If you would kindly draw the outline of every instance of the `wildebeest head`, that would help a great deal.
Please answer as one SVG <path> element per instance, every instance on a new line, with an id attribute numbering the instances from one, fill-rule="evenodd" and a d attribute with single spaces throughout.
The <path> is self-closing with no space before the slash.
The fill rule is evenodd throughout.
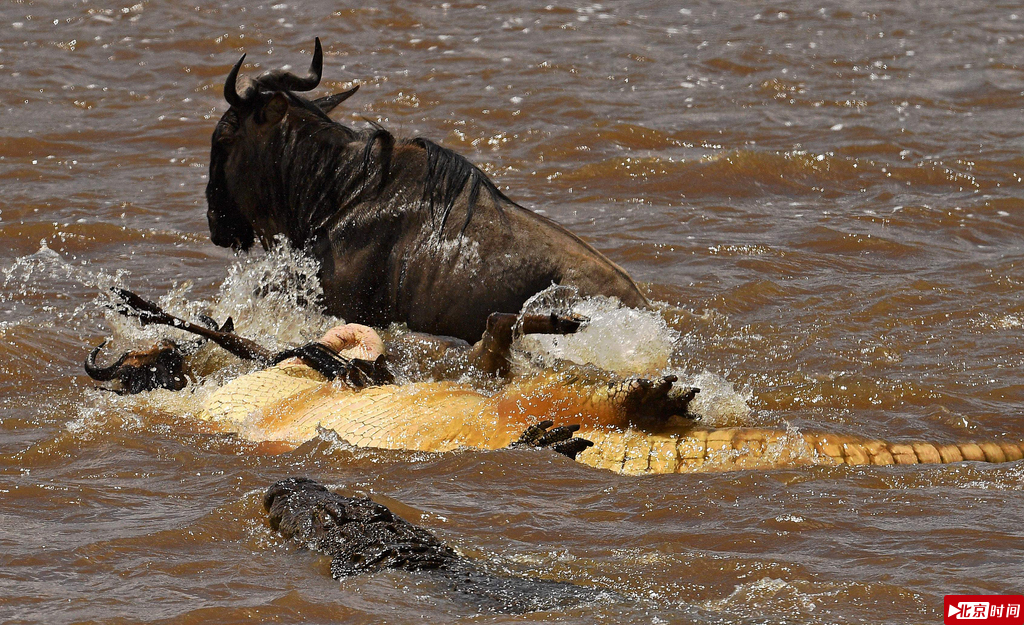
<path id="1" fill-rule="evenodd" d="M 218 123 L 212 137 L 211 159 L 207 189 L 208 219 L 212 240 L 216 245 L 241 250 L 249 249 L 257 237 L 266 248 L 273 234 L 283 232 L 284 223 L 275 223 L 287 218 L 269 212 L 267 198 L 261 197 L 257 187 L 261 177 L 280 177 L 282 145 L 287 142 L 281 127 L 286 124 L 295 127 L 311 121 L 330 124 L 343 128 L 328 118 L 327 113 L 356 92 L 358 86 L 344 92 L 310 101 L 295 93 L 313 90 L 320 82 L 322 70 L 322 47 L 317 37 L 310 70 L 306 76 L 300 77 L 283 70 L 270 71 L 259 76 L 239 95 L 236 83 L 245 55 L 234 65 L 224 85 L 224 96 L 230 107 Z"/>
<path id="2" fill-rule="evenodd" d="M 122 386 L 117 392 L 124 394 L 134 394 L 158 388 L 173 390 L 182 390 L 187 382 L 184 372 L 184 355 L 176 343 L 165 338 L 148 349 L 129 351 L 121 356 L 111 366 L 103 367 L 97 366 L 96 359 L 106 341 L 94 349 L 85 361 L 85 370 L 92 379 L 99 381 L 119 380 Z"/>

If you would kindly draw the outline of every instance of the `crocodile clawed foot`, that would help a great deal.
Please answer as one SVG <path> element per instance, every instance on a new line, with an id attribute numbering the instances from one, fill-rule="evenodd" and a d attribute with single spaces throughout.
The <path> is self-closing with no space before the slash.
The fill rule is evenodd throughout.
<path id="1" fill-rule="evenodd" d="M 550 420 L 546 420 L 539 423 L 531 425 L 524 431 L 518 440 L 510 444 L 510 448 L 530 447 L 535 448 L 547 448 L 574 460 L 579 453 L 594 445 L 591 441 L 573 436 L 581 427 L 577 424 L 573 424 L 550 429 L 554 423 Z"/>
<path id="2" fill-rule="evenodd" d="M 662 421 L 673 416 L 695 419 L 697 416 L 689 412 L 689 405 L 700 389 L 691 387 L 684 389 L 673 386 L 678 379 L 674 374 L 655 379 L 637 378 L 624 381 L 620 392 L 624 393 L 621 402 L 622 407 L 628 416 Z"/>

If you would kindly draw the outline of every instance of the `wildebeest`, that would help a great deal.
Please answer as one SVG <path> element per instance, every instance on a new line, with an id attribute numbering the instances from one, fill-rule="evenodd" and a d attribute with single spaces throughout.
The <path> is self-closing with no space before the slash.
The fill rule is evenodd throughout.
<path id="1" fill-rule="evenodd" d="M 229 72 L 223 93 L 230 106 L 214 130 L 207 190 L 209 227 L 214 244 L 246 250 L 258 239 L 266 249 L 279 234 L 319 261 L 327 311 L 347 320 L 375 326 L 403 320 L 413 330 L 476 341 L 484 332 L 488 315 L 495 312 L 517 313 L 528 298 L 554 283 L 576 287 L 582 295 L 615 296 L 628 306 L 641 307 L 648 303 L 626 272 L 585 242 L 551 220 L 527 210 L 506 197 L 483 172 L 461 156 L 424 138 L 398 139 L 377 124 L 359 131 L 331 120 L 326 114 L 358 89 L 312 100 L 297 94 L 315 89 L 322 74 L 322 48 L 317 38 L 311 68 L 304 78 L 279 69 L 259 75 L 240 95 L 235 85 L 245 54 Z"/>

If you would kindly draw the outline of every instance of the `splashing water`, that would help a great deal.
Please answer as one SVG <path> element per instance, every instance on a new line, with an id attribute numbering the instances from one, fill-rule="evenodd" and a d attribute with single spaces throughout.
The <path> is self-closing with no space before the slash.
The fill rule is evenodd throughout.
<path id="1" fill-rule="evenodd" d="M 748 424 L 750 411 L 748 403 L 752 397 L 751 391 L 739 392 L 725 377 L 706 370 L 694 373 L 672 368 L 673 357 L 685 349 L 684 337 L 669 325 L 657 310 L 640 310 L 623 306 L 618 300 L 601 297 L 581 298 L 575 288 L 555 285 L 537 294 L 524 304 L 523 314 L 576 314 L 590 319 L 576 334 L 562 336 L 554 335 L 528 335 L 520 337 L 515 344 L 514 363 L 520 373 L 534 369 L 548 368 L 557 360 L 594 365 L 624 376 L 647 376 L 676 375 L 680 381 L 676 385 L 689 385 L 702 389 L 691 404 L 692 411 L 701 415 L 703 425 L 716 427 Z"/>
<path id="2" fill-rule="evenodd" d="M 211 302 L 186 300 L 191 283 L 174 288 L 160 299 L 160 304 L 167 310 L 193 320 L 204 313 L 222 325 L 229 317 L 234 321 L 236 332 L 275 352 L 314 340 L 343 320 L 326 314 L 321 304 L 323 293 L 317 274 L 317 262 L 279 240 L 277 245 L 264 254 L 252 254 L 242 258 L 229 267 L 227 276 Z M 179 393 L 158 389 L 144 394 L 136 400 L 148 408 L 172 414 L 199 414 L 206 397 L 226 381 L 250 372 L 257 366 L 253 363 L 242 362 L 213 344 L 208 344 L 190 358 L 189 366 L 201 377 L 191 382 L 189 392 Z M 140 327 L 138 323 L 111 312 L 107 321 L 117 330 L 135 337 L 153 332 L 153 336 L 145 337 L 150 341 L 157 336 L 193 340 L 192 336 L 167 327 Z"/>
<path id="3" fill-rule="evenodd" d="M 572 313 L 590 320 L 577 334 L 564 336 L 534 335 L 519 337 L 513 353 L 518 373 L 527 375 L 561 360 L 594 365 L 624 376 L 677 375 L 680 385 L 691 385 L 702 389 L 692 406 L 708 426 L 741 425 L 749 421 L 748 393 L 740 393 L 724 377 L 706 370 L 695 373 L 672 369 L 671 363 L 684 346 L 684 337 L 655 310 L 638 310 L 622 306 L 617 300 L 599 297 L 581 299 L 574 288 L 553 286 L 530 299 L 523 307 L 523 313 Z M 323 290 L 317 277 L 318 263 L 281 241 L 268 252 L 242 257 L 230 266 L 216 296 L 208 300 L 189 297 L 194 285 L 189 281 L 174 285 L 157 300 L 163 309 L 196 322 L 204 314 L 220 324 L 232 317 L 237 332 L 275 352 L 313 340 L 342 320 L 325 313 L 322 306 Z M 1 274 L 4 288 L 0 303 L 37 308 L 53 299 L 55 290 L 65 285 L 100 292 L 92 301 L 71 311 L 49 310 L 46 314 L 66 328 L 74 321 L 74 332 L 82 336 L 99 315 L 110 331 L 109 353 L 149 345 L 164 337 L 186 344 L 196 339 L 190 334 L 164 326 L 145 326 L 116 312 L 110 287 L 131 287 L 129 271 L 119 270 L 113 275 L 72 264 L 43 243 L 38 252 L 22 258 Z M 197 374 L 184 394 L 158 390 L 133 398 L 100 397 L 97 401 L 115 410 L 135 409 L 181 415 L 198 413 L 205 397 L 223 382 L 253 370 L 253 364 L 241 362 L 210 343 L 189 356 L 189 367 Z"/>
<path id="4" fill-rule="evenodd" d="M 323 293 L 317 276 L 318 264 L 283 242 L 263 254 L 252 254 L 241 258 L 229 267 L 227 276 L 212 300 L 191 299 L 189 295 L 194 285 L 189 281 L 174 286 L 157 301 L 168 312 L 195 321 L 206 315 L 221 325 L 231 317 L 237 333 L 251 339 L 273 352 L 313 340 L 331 327 L 344 321 L 325 313 L 320 303 Z M 114 332 L 115 343 L 125 341 L 135 345 L 166 337 L 184 341 L 193 340 L 193 335 L 164 326 L 142 326 L 134 319 L 127 319 L 105 304 L 111 298 L 104 292 L 97 301 L 106 308 L 105 319 Z M 228 356 L 222 350 L 210 348 L 222 355 L 221 363 L 227 362 Z"/>
<path id="5" fill-rule="evenodd" d="M 100 364 L 117 353 L 150 345 L 166 337 L 184 346 L 197 343 L 194 335 L 167 326 L 146 326 L 117 312 L 111 287 L 136 288 L 127 268 L 111 273 L 72 262 L 42 241 L 38 251 L 20 258 L 0 272 L 0 309 L 5 313 L 0 325 L 1 339 L 30 319 L 33 327 L 54 328 L 75 344 L 99 333 L 107 334 L 107 345 L 100 357 Z M 274 351 L 311 341 L 342 321 L 325 313 L 320 303 L 323 293 L 317 275 L 318 264 L 282 242 L 267 253 L 249 255 L 231 264 L 216 296 L 208 300 L 190 297 L 192 281 L 175 284 L 158 298 L 144 289 L 139 294 L 157 300 L 161 307 L 178 316 L 198 322 L 203 314 L 221 323 L 231 316 L 239 333 Z M 103 428 L 99 414 L 140 412 L 178 415 L 198 413 L 205 396 L 225 381 L 252 370 L 252 363 L 243 363 L 215 345 L 209 343 L 188 357 L 189 368 L 198 375 L 184 392 L 177 393 L 160 389 L 130 397 L 87 391 L 93 409 L 71 409 L 78 416 L 67 423 L 68 432 L 81 434 L 95 427 Z M 64 305 L 70 293 L 79 293 L 88 300 L 73 307 Z"/>
<path id="6" fill-rule="evenodd" d="M 334 326 L 345 322 L 326 313 L 322 307 L 323 291 L 317 275 L 319 267 L 316 261 L 278 239 L 278 244 L 264 255 L 245 257 L 231 267 L 211 308 L 214 318 L 222 321 L 228 317 L 233 318 L 238 332 L 273 350 L 281 349 L 314 340 Z"/>
<path id="7" fill-rule="evenodd" d="M 0 324 L 0 329 L 7 329 L 30 317 L 34 325 L 53 327 L 57 322 L 62 327 L 68 327 L 73 322 L 77 325 L 95 309 L 94 303 L 82 304 L 69 311 L 59 305 L 59 301 L 68 299 L 67 292 L 76 288 L 83 290 L 97 289 L 102 293 L 108 293 L 111 287 L 124 285 L 128 272 L 122 269 L 112 274 L 102 271 L 91 270 L 85 265 L 76 265 L 69 262 L 57 252 L 52 250 L 43 239 L 37 252 L 18 258 L 11 266 L 0 271 L 0 305 L 3 305 L 5 319 Z"/>
<path id="8" fill-rule="evenodd" d="M 732 593 L 726 598 L 704 602 L 704 608 L 716 612 L 727 610 L 731 613 L 748 613 L 752 616 L 779 615 L 807 614 L 814 612 L 817 607 L 817 594 L 801 588 L 802 584 L 793 584 L 781 579 L 765 577 L 758 580 L 737 585 Z"/>
<path id="9" fill-rule="evenodd" d="M 669 327 L 662 317 L 654 311 L 633 309 L 624 306 L 615 299 L 600 297 L 580 298 L 575 288 L 562 286 L 552 286 L 533 297 L 524 304 L 523 313 L 544 314 L 550 312 L 571 313 L 588 318 L 588 323 L 575 334 L 562 336 L 550 335 L 531 335 L 522 337 L 518 343 L 518 348 L 535 356 L 539 363 L 549 364 L 551 359 L 567 360 L 581 364 L 588 363 L 623 375 L 642 374 L 666 369 L 674 347 L 680 340 L 680 334 Z"/>
<path id="10" fill-rule="evenodd" d="M 701 390 L 690 404 L 691 411 L 702 416 L 702 425 L 710 427 L 719 427 L 751 425 L 750 421 L 751 411 L 748 404 L 754 396 L 751 390 L 738 391 L 730 381 L 720 375 L 707 371 L 703 371 L 695 375 L 687 376 L 677 372 L 679 379 Z"/>

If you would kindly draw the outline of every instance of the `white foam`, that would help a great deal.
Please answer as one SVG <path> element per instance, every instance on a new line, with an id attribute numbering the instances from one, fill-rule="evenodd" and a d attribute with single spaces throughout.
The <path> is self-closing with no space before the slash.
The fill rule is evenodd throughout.
<path id="1" fill-rule="evenodd" d="M 691 404 L 691 412 L 702 415 L 702 425 L 713 427 L 748 425 L 751 413 L 749 406 L 752 395 L 750 391 L 738 389 L 724 377 L 708 370 L 693 372 L 672 368 L 669 364 L 683 359 L 672 357 L 687 353 L 687 338 L 669 325 L 659 310 L 639 310 L 623 306 L 618 300 L 600 297 L 580 298 L 572 287 L 552 286 L 533 297 L 523 306 L 523 312 L 531 314 L 568 313 L 585 316 L 590 320 L 580 331 L 571 335 L 527 335 L 518 339 L 515 345 L 514 361 L 521 372 L 534 368 L 548 368 L 557 360 L 594 365 L 620 375 L 653 377 L 674 374 L 679 380 L 675 386 L 695 386 L 701 390 Z"/>
<path id="2" fill-rule="evenodd" d="M 703 602 L 703 607 L 715 611 L 722 611 L 732 614 L 748 615 L 760 617 L 807 615 L 814 612 L 818 606 L 818 593 L 806 592 L 797 586 L 781 579 L 766 577 L 737 585 L 729 596 L 722 599 Z"/>
<path id="3" fill-rule="evenodd" d="M 554 359 L 566 360 L 580 364 L 591 364 L 623 375 L 644 374 L 663 370 L 667 367 L 675 345 L 682 339 L 656 311 L 635 309 L 623 306 L 618 300 L 601 297 L 579 298 L 575 290 L 569 287 L 553 286 L 528 300 L 523 308 L 523 313 L 542 314 L 552 312 L 577 314 L 588 318 L 589 322 L 577 333 L 563 336 L 549 335 L 526 335 L 517 341 L 516 348 L 530 355 L 538 364 L 547 365 Z"/>
<path id="4" fill-rule="evenodd" d="M 343 321 L 325 313 L 322 307 L 323 291 L 317 276 L 318 266 L 317 262 L 279 240 L 278 245 L 265 254 L 245 257 L 232 266 L 211 309 L 216 320 L 222 322 L 229 316 L 233 318 L 237 332 L 252 339 L 271 349 L 281 349 L 314 340 L 329 329 Z"/>
<path id="5" fill-rule="evenodd" d="M 748 403 L 752 398 L 752 391 L 739 392 L 733 384 L 723 377 L 707 370 L 692 376 L 687 376 L 681 372 L 677 374 L 681 382 L 701 389 L 690 405 L 691 412 L 701 415 L 701 425 L 709 427 L 724 427 L 750 425 L 751 410 Z"/>

